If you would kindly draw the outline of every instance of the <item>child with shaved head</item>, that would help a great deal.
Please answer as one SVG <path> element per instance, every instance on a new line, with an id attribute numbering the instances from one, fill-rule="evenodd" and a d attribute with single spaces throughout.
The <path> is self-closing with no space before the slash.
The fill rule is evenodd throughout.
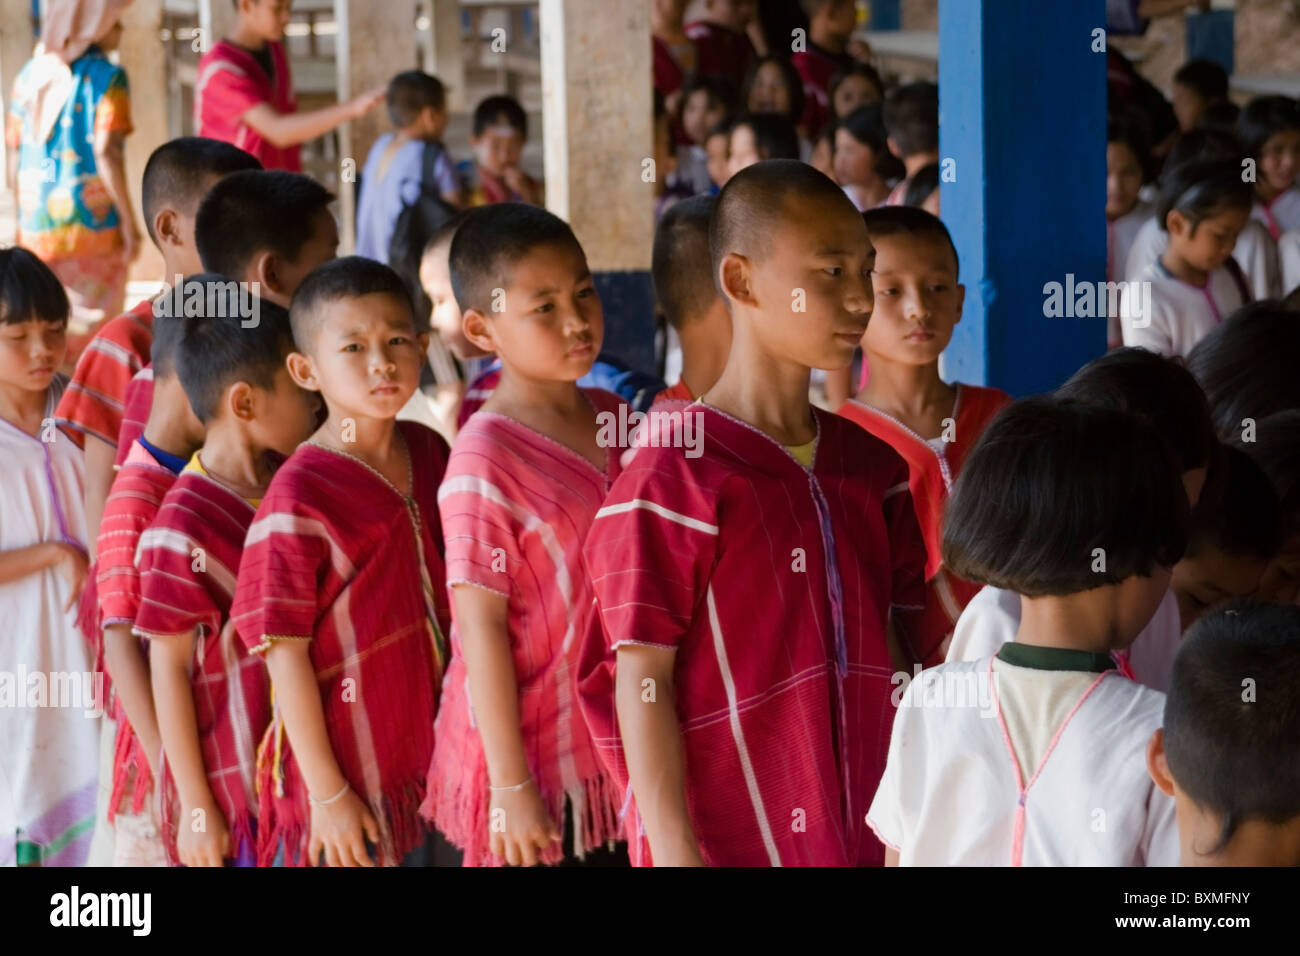
<path id="1" fill-rule="evenodd" d="M 890 447 L 847 420 L 812 407 L 807 396 L 811 370 L 848 367 L 871 312 L 873 250 L 861 216 L 835 182 L 800 161 L 770 160 L 751 165 L 727 181 L 712 215 L 709 244 L 714 279 L 727 303 L 733 327 L 733 344 L 720 378 L 683 410 L 703 439 L 695 458 L 668 442 L 641 450 L 615 482 L 586 539 L 585 556 L 596 599 L 597 621 L 585 644 L 579 687 L 597 745 L 620 784 L 629 784 L 634 805 L 628 828 L 634 863 L 665 865 L 839 865 L 883 862 L 883 851 L 864 825 L 865 810 L 883 769 L 890 722 L 891 626 L 903 625 L 924 601 L 925 550 L 908 489 L 907 465 Z"/>

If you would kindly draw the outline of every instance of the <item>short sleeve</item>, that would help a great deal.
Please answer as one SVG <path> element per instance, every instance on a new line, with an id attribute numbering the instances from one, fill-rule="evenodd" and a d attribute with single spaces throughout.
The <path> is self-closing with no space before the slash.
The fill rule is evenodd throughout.
<path id="1" fill-rule="evenodd" d="M 116 334 L 119 328 L 114 323 L 136 323 L 134 316 L 125 315 L 114 319 L 96 334 L 78 360 L 72 379 L 56 407 L 55 420 L 69 432 L 78 445 L 84 447 L 84 435 L 90 435 L 110 445 L 117 445 L 123 419 L 124 406 L 128 385 L 143 365 L 137 345 Z"/>
<path id="2" fill-rule="evenodd" d="M 508 479 L 492 461 L 492 441 L 477 431 L 462 434 L 450 457 L 443 482 L 438 491 L 438 508 L 444 540 L 447 586 L 467 583 L 510 598 L 511 583 L 521 571 L 523 556 L 518 542 L 522 528 L 515 508 L 509 500 Z"/>
<path id="3" fill-rule="evenodd" d="M 247 532 L 230 616 L 242 641 L 253 652 L 265 650 L 274 638 L 309 638 L 315 635 L 320 586 L 329 568 L 331 554 L 344 554 L 332 540 L 327 525 L 293 500 L 291 491 L 282 490 L 264 499 Z"/>
<path id="4" fill-rule="evenodd" d="M 948 661 L 969 661 L 992 656 L 1006 643 L 1014 639 L 1019 623 L 1019 594 L 987 586 L 978 592 L 966 606 L 957 620 L 947 656 Z"/>
<path id="5" fill-rule="evenodd" d="M 717 553 L 719 532 L 713 495 L 696 481 L 686 460 L 676 448 L 643 448 L 614 483 L 589 532 L 583 552 L 609 649 L 628 643 L 677 648 L 702 602 Z"/>
<path id="6" fill-rule="evenodd" d="M 133 129 L 130 106 L 129 87 L 126 72 L 118 67 L 111 75 L 107 87 L 96 105 L 95 133 L 113 132 L 130 133 Z"/>
<path id="7" fill-rule="evenodd" d="M 917 711 L 915 697 L 921 682 L 913 680 L 908 686 L 896 711 L 891 733 L 886 766 L 867 814 L 866 822 L 881 842 L 890 849 L 900 853 L 906 845 L 903 790 L 907 771 L 905 761 L 909 755 L 905 742 L 911 731 L 910 722 Z"/>
<path id="8" fill-rule="evenodd" d="M 1153 300 L 1150 304 L 1150 313 L 1145 315 L 1135 315 L 1132 298 L 1134 286 L 1126 283 L 1121 295 L 1120 306 L 1122 341 L 1125 346 L 1142 347 L 1161 355 L 1171 355 L 1174 351 L 1171 337 L 1162 304 Z"/>
<path id="9" fill-rule="evenodd" d="M 444 151 L 439 156 L 435 164 L 434 173 L 436 183 L 441 193 L 446 194 L 454 194 L 460 191 L 461 185 L 454 166 L 448 154 Z"/>
<path id="10" fill-rule="evenodd" d="M 212 588 L 217 586 L 214 571 L 196 569 L 194 553 L 201 545 L 174 524 L 175 512 L 165 506 L 155 523 L 140 538 L 137 564 L 140 574 L 140 602 L 134 630 L 138 635 L 151 639 L 176 637 L 192 633 L 201 627 L 213 632 L 220 630 L 224 616 Z"/>

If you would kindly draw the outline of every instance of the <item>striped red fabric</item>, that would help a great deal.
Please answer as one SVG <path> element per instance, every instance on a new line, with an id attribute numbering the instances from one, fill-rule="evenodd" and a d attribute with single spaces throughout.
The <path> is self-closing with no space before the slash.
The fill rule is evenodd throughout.
<path id="1" fill-rule="evenodd" d="M 156 517 L 166 495 L 176 481 L 176 475 L 161 465 L 137 442 L 133 442 L 113 484 L 105 505 L 97 546 L 96 582 L 98 598 L 97 631 L 113 625 L 135 625 L 141 601 L 140 574 L 134 563 L 140 538 Z M 117 727 L 115 742 L 112 789 L 109 806 L 109 821 L 113 819 L 124 797 L 130 796 L 130 814 L 140 814 L 153 786 L 149 765 L 118 698 L 114 711 Z"/>
<path id="2" fill-rule="evenodd" d="M 942 663 L 946 655 L 947 642 L 963 609 L 981 586 L 955 576 L 942 567 L 941 548 L 943 510 L 949 493 L 969 452 L 994 416 L 1013 400 L 999 389 L 958 384 L 951 441 L 946 441 L 942 455 L 928 444 L 924 438 L 884 412 L 854 400 L 847 401 L 838 409 L 840 414 L 890 445 L 908 463 L 910 488 L 927 549 L 927 579 L 932 593 L 927 605 L 930 617 L 922 630 L 937 639 L 909 649 L 926 667 Z"/>
<path id="3" fill-rule="evenodd" d="M 906 465 L 888 446 L 837 416 L 814 409 L 818 432 L 813 468 L 806 469 L 776 441 L 753 427 L 700 403 L 662 402 L 652 408 L 701 415 L 702 456 L 692 459 L 673 446 L 642 448 L 618 479 L 593 523 L 584 551 L 598 608 L 580 663 L 580 696 L 596 745 L 621 785 L 628 780 L 613 706 L 617 648 L 628 641 L 676 649 L 676 702 L 684 747 L 688 805 L 705 862 L 714 865 L 837 865 L 882 863 L 883 851 L 863 820 L 883 770 L 892 722 L 891 663 L 886 644 L 887 619 L 905 628 L 923 607 L 925 550 L 907 488 Z M 634 813 L 628 821 L 634 861 L 650 862 Z"/>
<path id="4" fill-rule="evenodd" d="M 255 513 L 251 504 L 192 466 L 183 471 L 164 499 L 154 523 L 140 538 L 138 556 L 141 596 L 134 632 L 149 640 L 162 641 L 198 631 L 191 682 L 204 764 L 212 793 L 226 819 L 231 835 L 233 856 L 253 839 L 257 805 L 255 791 L 257 745 L 270 720 L 270 685 L 263 661 L 249 654 L 238 638 L 229 614 L 246 533 Z M 175 863 L 178 798 L 170 772 L 161 774 L 159 799 L 164 842 Z"/>
<path id="5" fill-rule="evenodd" d="M 434 739 L 433 727 L 445 652 L 442 638 L 449 624 L 441 530 L 435 496 L 447 464 L 448 446 L 435 432 L 415 422 L 396 423 L 410 451 L 412 497 L 404 498 L 384 477 L 357 459 L 310 443 L 302 445 L 277 472 L 249 530 L 232 615 L 245 646 L 261 650 L 276 636 L 311 637 L 310 656 L 318 678 L 329 738 L 342 772 L 356 793 L 366 800 L 381 826 L 380 862 L 391 866 L 424 839 L 425 827 L 419 816 Z M 259 861 L 268 864 L 283 840 L 289 865 L 305 863 L 309 820 L 308 794 L 277 715 L 264 743 L 259 769 L 262 806 L 259 829 Z"/>
<path id="6" fill-rule="evenodd" d="M 151 301 L 145 300 L 100 328 L 78 360 L 73 376 L 55 411 L 55 420 L 80 447 L 84 447 L 85 435 L 89 434 L 111 445 L 116 445 L 121 424 L 127 386 L 133 376 L 149 361 L 152 344 L 153 307 Z"/>
<path id="7" fill-rule="evenodd" d="M 200 59 L 195 85 L 194 114 L 197 135 L 228 142 L 254 156 L 269 170 L 301 171 L 300 145 L 277 147 L 241 120 L 253 106 L 266 103 L 282 114 L 297 112 L 297 107 L 288 58 L 280 42 L 267 43 L 272 59 L 274 76 L 268 78 L 252 53 L 226 39 L 215 43 Z"/>
<path id="8" fill-rule="evenodd" d="M 529 767 L 554 821 L 562 825 L 566 796 L 573 809 L 576 854 L 619 838 L 619 794 L 601 765 L 577 703 L 575 670 L 580 637 L 587 632 L 593 599 L 582 561 L 582 544 L 609 486 L 620 470 L 618 448 L 609 448 L 603 473 L 581 454 L 503 415 L 480 411 L 459 432 L 438 497 L 447 553 L 447 585 L 462 583 L 496 592 L 508 599 L 508 624 L 519 697 L 521 729 Z M 470 708 L 468 678 L 461 650 L 463 637 L 453 619 L 452 658 L 444 685 L 424 812 L 463 853 L 465 866 L 504 864 L 489 851 L 488 778 L 483 748 Z M 582 389 L 596 412 L 617 413 L 621 398 L 599 389 Z M 544 863 L 559 863 L 563 850 L 557 843 L 540 856 Z"/>
<path id="9" fill-rule="evenodd" d="M 148 364 L 137 373 L 127 385 L 123 407 L 123 412 L 118 437 L 118 448 L 115 465 L 121 467 L 132 446 L 143 434 L 151 409 L 154 389 L 152 364 Z"/>

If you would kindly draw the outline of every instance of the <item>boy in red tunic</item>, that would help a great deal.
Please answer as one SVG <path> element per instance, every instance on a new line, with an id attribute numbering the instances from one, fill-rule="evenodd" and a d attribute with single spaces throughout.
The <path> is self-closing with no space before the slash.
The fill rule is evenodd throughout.
<path id="1" fill-rule="evenodd" d="M 224 314 L 185 317 L 176 367 L 194 412 L 207 429 L 204 442 L 166 496 L 153 525 L 140 538 L 138 561 L 142 592 L 134 633 L 149 640 L 152 684 L 166 767 L 160 777 L 163 834 L 170 856 L 184 865 L 218 866 L 226 859 L 252 866 L 256 836 L 255 759 L 257 744 L 271 717 L 266 669 L 238 641 L 230 611 L 245 535 L 276 464 L 311 433 L 317 403 L 292 380 L 283 362 L 293 345 L 286 312 L 270 303 L 257 303 L 254 315 L 240 316 L 238 296 L 230 296 Z M 218 275 L 202 274 L 184 285 L 203 285 L 218 298 L 225 283 Z"/>
<path id="2" fill-rule="evenodd" d="M 834 113 L 830 99 L 830 90 L 834 76 L 849 69 L 854 61 L 847 48 L 857 19 L 857 4 L 852 0 L 802 0 L 802 6 L 809 19 L 809 29 L 805 49 L 793 52 L 790 60 L 803 82 L 805 104 L 801 124 L 809 140 L 816 140 Z"/>
<path id="3" fill-rule="evenodd" d="M 618 781 L 629 783 L 636 810 L 628 816 L 634 862 L 667 865 L 844 865 L 883 862 L 883 853 L 863 820 L 883 768 L 891 722 L 891 630 L 905 631 L 924 598 L 924 546 L 908 492 L 905 463 L 883 443 L 835 415 L 811 407 L 808 398 L 810 368 L 846 368 L 871 313 L 871 249 L 861 217 L 831 179 L 798 161 L 773 160 L 751 165 L 731 179 L 718 198 L 710 235 L 711 258 L 733 320 L 733 346 L 720 380 L 694 404 L 662 401 L 656 409 L 678 411 L 704 441 L 643 447 L 615 483 L 592 527 L 584 552 L 596 597 L 598 619 L 585 644 L 579 686 L 594 739 Z M 801 294 L 806 311 L 791 310 L 792 294 Z"/>
<path id="4" fill-rule="evenodd" d="M 701 19 L 685 24 L 685 35 L 694 43 L 696 51 L 695 74 L 718 76 L 728 79 L 736 89 L 740 89 L 756 54 L 752 43 L 746 31 L 757 14 L 757 3 L 753 0 L 704 0 L 704 15 Z"/>
<path id="5" fill-rule="evenodd" d="M 237 20 L 231 36 L 216 43 L 200 58 L 194 96 L 194 119 L 199 135 L 228 142 L 255 156 L 266 169 L 301 171 L 300 144 L 324 135 L 348 120 L 360 118 L 383 99 L 387 86 L 377 86 L 348 101 L 307 113 L 298 113 L 288 57 L 280 40 L 291 17 L 290 3 L 285 0 L 236 0 Z"/>
<path id="6" fill-rule="evenodd" d="M 376 261 L 354 256 L 324 264 L 302 283 L 290 309 L 297 349 L 288 359 L 294 380 L 322 394 L 328 419 L 279 470 L 249 530 L 232 615 L 245 646 L 264 655 L 275 691 L 275 716 L 260 753 L 260 862 L 271 863 L 282 850 L 286 862 L 337 865 L 373 865 L 369 843 L 383 865 L 422 864 L 427 831 L 418 814 L 433 746 L 433 724 L 443 671 L 449 613 L 436 492 L 447 463 L 448 447 L 435 431 L 395 417 L 417 387 L 428 337 L 416 333 L 409 293 L 397 273 Z"/>
<path id="7" fill-rule="evenodd" d="M 1012 400 L 998 389 L 943 382 L 937 363 L 960 319 L 965 289 L 958 281 L 958 258 L 947 229 L 938 218 L 917 207 L 891 206 L 866 211 L 864 218 L 877 255 L 873 275 L 875 308 L 861 344 L 871 373 L 863 389 L 839 408 L 839 413 L 889 444 L 909 463 L 909 484 L 928 552 L 927 577 L 934 594 L 929 606 L 934 621 L 925 631 L 941 638 L 937 646 L 911 647 L 913 658 L 926 665 L 941 663 L 958 616 L 980 587 L 953 576 L 940 566 L 943 507 L 964 459 L 994 415 Z"/>
<path id="8" fill-rule="evenodd" d="M 105 506 L 97 551 L 96 575 L 98 595 L 96 629 L 103 634 L 104 663 L 117 691 L 113 711 L 116 727 L 108 818 L 115 830 L 114 866 L 165 865 L 166 858 L 153 800 L 154 774 L 162 747 L 151 689 L 147 650 L 132 632 L 140 606 L 140 576 L 134 560 L 141 535 L 153 523 L 164 498 L 192 454 L 202 445 L 204 429 L 192 411 L 176 371 L 176 354 L 183 328 L 182 319 L 162 316 L 154 322 L 152 356 L 160 401 L 145 413 L 149 421 L 123 458 Z"/>

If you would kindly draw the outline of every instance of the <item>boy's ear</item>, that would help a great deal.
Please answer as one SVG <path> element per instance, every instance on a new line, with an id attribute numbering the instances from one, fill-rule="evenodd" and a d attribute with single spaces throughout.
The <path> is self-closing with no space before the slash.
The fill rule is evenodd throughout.
<path id="1" fill-rule="evenodd" d="M 957 303 L 957 316 L 955 324 L 959 323 L 962 317 L 966 290 L 964 284 L 959 283 L 956 285 Z"/>
<path id="2" fill-rule="evenodd" d="M 153 219 L 153 233 L 160 248 L 167 246 L 179 247 L 184 244 L 179 230 L 179 215 L 176 210 L 165 206 L 158 210 Z"/>
<path id="3" fill-rule="evenodd" d="M 247 422 L 256 417 L 254 388 L 249 383 L 242 381 L 237 381 L 229 387 L 224 397 L 223 403 L 226 409 L 235 419 Z"/>
<path id="4" fill-rule="evenodd" d="M 300 387 L 312 391 L 319 391 L 319 387 L 311 360 L 306 354 L 294 350 L 286 358 L 286 365 L 293 381 Z"/>
<path id="5" fill-rule="evenodd" d="M 1186 235 L 1190 236 L 1189 228 L 1190 224 L 1186 216 L 1181 212 L 1177 210 L 1171 210 L 1166 217 L 1167 232 L 1171 235 L 1177 235 L 1180 237 Z"/>
<path id="6" fill-rule="evenodd" d="M 750 270 L 751 264 L 748 258 L 738 253 L 728 253 L 719 265 L 720 287 L 724 297 L 746 305 L 756 305 L 753 294 Z"/>
<path id="7" fill-rule="evenodd" d="M 467 339 L 474 345 L 485 352 L 497 352 L 497 346 L 491 333 L 491 324 L 481 311 L 471 308 L 462 313 L 462 331 Z"/>
<path id="8" fill-rule="evenodd" d="M 427 357 L 431 336 L 429 332 L 417 332 L 416 336 L 416 340 L 421 353 Z"/>
<path id="9" fill-rule="evenodd" d="M 889 150 L 893 155 L 901 160 L 903 157 L 900 148 L 893 137 L 887 137 L 887 145 Z"/>
<path id="10" fill-rule="evenodd" d="M 282 264 L 276 254 L 269 250 L 261 250 L 255 254 L 246 269 L 246 277 L 251 281 L 256 281 L 260 283 L 263 298 L 269 293 L 284 300 L 290 298 L 284 287 Z"/>
<path id="11" fill-rule="evenodd" d="M 1148 743 L 1146 755 L 1148 772 L 1154 784 L 1164 793 L 1169 796 L 1174 796 L 1174 782 L 1169 770 L 1163 746 L 1163 729 L 1156 729 Z"/>

